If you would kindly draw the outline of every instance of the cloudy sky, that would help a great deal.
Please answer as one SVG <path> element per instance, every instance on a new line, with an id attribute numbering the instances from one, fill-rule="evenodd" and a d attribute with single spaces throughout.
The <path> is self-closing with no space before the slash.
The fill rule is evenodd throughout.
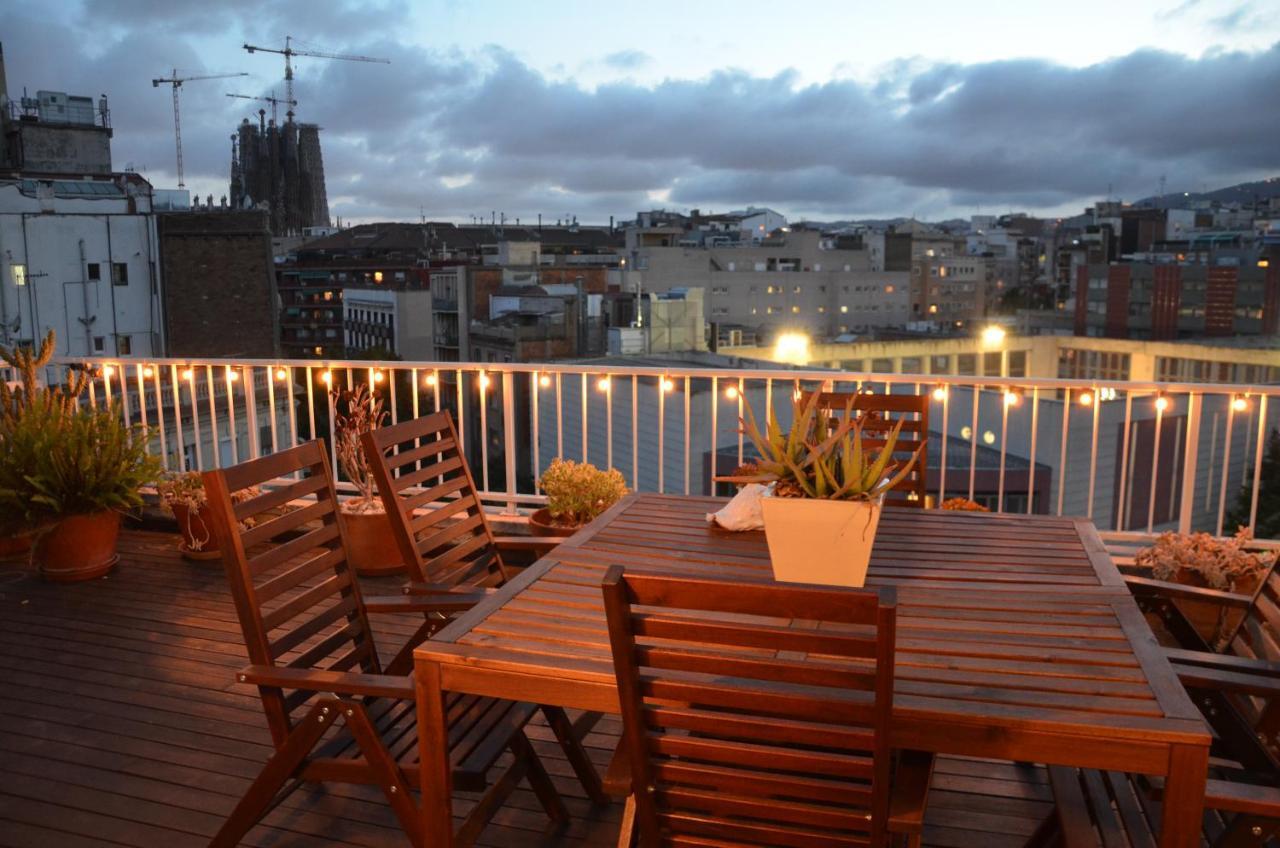
<path id="1" fill-rule="evenodd" d="M 175 186 L 171 94 L 149 82 L 175 68 L 184 74 L 248 71 L 249 78 L 190 82 L 182 91 L 184 158 L 188 188 L 220 196 L 227 191 L 231 131 L 260 104 L 225 97 L 228 92 L 283 95 L 283 58 L 241 50 L 242 42 L 281 46 L 287 33 L 313 49 L 389 58 L 391 65 L 299 58 L 295 76 L 299 119 L 321 124 L 331 211 L 348 221 L 487 218 L 493 210 L 526 220 L 574 215 L 592 223 L 654 207 L 713 209 L 765 204 L 797 217 L 954 216 L 1014 210 L 1066 214 L 1108 194 L 1129 199 L 1155 194 L 1164 175 L 1170 191 L 1209 188 L 1280 173 L 1280 4 L 1273 0 L 1109 0 L 960 3 L 942 0 L 783 3 L 709 0 L 688 7 L 586 2 L 457 2 L 260 0 L 6 0 L 1 30 L 11 97 L 45 88 L 111 98 L 115 167 L 133 166 L 159 187 Z"/>

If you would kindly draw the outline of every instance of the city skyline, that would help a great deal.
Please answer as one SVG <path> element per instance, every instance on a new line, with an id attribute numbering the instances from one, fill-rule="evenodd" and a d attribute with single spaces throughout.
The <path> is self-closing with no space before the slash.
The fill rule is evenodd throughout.
<path id="1" fill-rule="evenodd" d="M 227 194 L 231 131 L 254 105 L 224 97 L 228 91 L 284 96 L 279 56 L 244 53 L 241 43 L 280 45 L 286 33 L 323 49 L 391 58 L 391 66 L 298 59 L 299 119 L 321 124 L 331 212 L 347 221 L 487 218 L 493 211 L 526 221 L 574 215 L 593 222 L 651 207 L 725 209 L 752 204 L 774 207 L 794 218 L 913 216 L 934 219 L 1013 210 L 1067 215 L 1108 194 L 1128 199 L 1157 194 L 1164 176 L 1170 191 L 1210 188 L 1273 175 L 1280 115 L 1264 106 L 1280 81 L 1280 11 L 1257 2 L 1169 1 L 1110 7 L 1084 2 L 1063 16 L 994 7 L 979 21 L 940 3 L 921 3 L 908 12 L 862 7 L 806 7 L 807 18 L 782 19 L 767 6 L 710 6 L 666 22 L 622 10 L 560 3 L 554 13 L 507 4 L 339 4 L 303 13 L 289 4 L 230 4 L 212 15 L 195 3 L 15 4 L 4 37 L 10 96 L 42 88 L 111 97 L 116 169 L 132 165 L 162 189 L 175 186 L 171 100 L 149 80 L 175 67 L 188 72 L 247 71 L 252 77 L 183 86 L 183 135 L 188 187 L 203 196 Z M 1106 9 L 1106 26 L 1088 12 Z M 90 45 L 68 55 L 66 44 Z"/>

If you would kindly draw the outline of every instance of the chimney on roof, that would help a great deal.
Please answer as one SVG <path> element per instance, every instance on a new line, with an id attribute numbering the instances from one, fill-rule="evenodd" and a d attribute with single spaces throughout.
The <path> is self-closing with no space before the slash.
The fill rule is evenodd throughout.
<path id="1" fill-rule="evenodd" d="M 4 106 L 8 102 L 7 85 L 7 76 L 6 76 L 2 42 L 0 44 L 0 106 Z"/>

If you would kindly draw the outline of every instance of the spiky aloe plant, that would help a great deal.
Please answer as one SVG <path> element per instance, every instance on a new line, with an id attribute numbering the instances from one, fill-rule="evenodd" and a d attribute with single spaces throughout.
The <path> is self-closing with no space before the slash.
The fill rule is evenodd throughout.
<path id="1" fill-rule="evenodd" d="M 879 448 L 865 446 L 862 440 L 870 419 L 854 415 L 852 397 L 847 403 L 842 417 L 834 417 L 828 410 L 819 408 L 820 395 L 811 392 L 807 401 L 795 401 L 793 424 L 785 433 L 771 411 L 762 435 L 750 406 L 745 407 L 746 418 L 740 420 L 742 431 L 751 441 L 761 456 L 756 465 L 759 473 L 749 476 L 723 478 L 729 483 L 775 483 L 774 496 L 838 500 L 874 500 L 893 488 L 910 473 L 919 456 L 919 448 L 903 463 L 892 461 L 902 424 L 899 420 L 891 429 Z"/>

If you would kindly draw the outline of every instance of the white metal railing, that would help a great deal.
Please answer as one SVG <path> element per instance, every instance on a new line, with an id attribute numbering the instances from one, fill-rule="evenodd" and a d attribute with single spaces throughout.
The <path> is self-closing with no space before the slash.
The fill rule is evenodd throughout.
<path id="1" fill-rule="evenodd" d="M 561 456 L 619 468 L 633 488 L 699 496 L 714 491 L 712 478 L 751 456 L 736 423 L 748 403 L 762 422 L 767 408 L 788 422 L 792 395 L 806 389 L 924 394 L 930 398 L 930 427 L 940 445 L 930 456 L 930 498 L 969 497 L 999 510 L 1088 516 L 1104 530 L 1149 532 L 1159 529 L 1224 531 L 1242 487 L 1253 486 L 1244 511 L 1249 527 L 1256 525 L 1261 467 L 1268 433 L 1280 425 L 1280 386 L 1062 380 L 1037 378 L 865 373 L 777 368 L 711 369 L 612 365 L 268 360 L 93 359 L 62 362 L 92 369 L 91 402 L 118 402 L 125 416 L 155 428 L 153 447 L 170 469 L 219 467 L 295 445 L 315 434 L 332 442 L 331 388 L 367 383 L 385 399 L 391 422 L 448 408 L 452 412 L 484 499 L 509 511 L 543 502 L 535 481 L 552 457 Z"/>

